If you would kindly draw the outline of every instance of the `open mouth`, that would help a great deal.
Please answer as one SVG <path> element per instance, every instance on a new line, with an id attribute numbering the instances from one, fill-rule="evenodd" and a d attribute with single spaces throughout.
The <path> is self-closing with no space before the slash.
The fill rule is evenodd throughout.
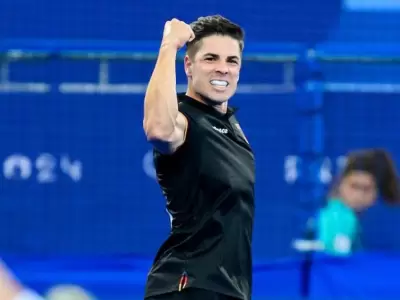
<path id="1" fill-rule="evenodd" d="M 210 83 L 212 85 L 215 87 L 221 88 L 225 88 L 230 84 L 227 81 L 223 80 L 211 80 Z"/>

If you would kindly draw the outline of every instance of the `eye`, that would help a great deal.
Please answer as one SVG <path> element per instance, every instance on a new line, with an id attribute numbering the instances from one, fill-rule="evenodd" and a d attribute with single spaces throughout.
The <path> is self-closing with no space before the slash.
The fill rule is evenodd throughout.
<path id="1" fill-rule="evenodd" d="M 229 64 L 237 64 L 235 65 L 239 64 L 237 60 L 231 60 L 227 62 L 231 63 Z"/>
<path id="2" fill-rule="evenodd" d="M 205 60 L 208 61 L 212 61 L 216 59 L 212 57 L 211 57 L 206 57 Z"/>

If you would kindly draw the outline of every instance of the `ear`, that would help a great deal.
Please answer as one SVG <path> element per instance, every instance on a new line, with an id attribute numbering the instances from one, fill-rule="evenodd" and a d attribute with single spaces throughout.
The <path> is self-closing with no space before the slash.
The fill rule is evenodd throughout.
<path id="1" fill-rule="evenodd" d="M 191 77 L 192 75 L 192 65 L 193 65 L 191 60 L 189 56 L 187 54 L 184 59 L 184 64 L 185 72 L 188 77 Z"/>

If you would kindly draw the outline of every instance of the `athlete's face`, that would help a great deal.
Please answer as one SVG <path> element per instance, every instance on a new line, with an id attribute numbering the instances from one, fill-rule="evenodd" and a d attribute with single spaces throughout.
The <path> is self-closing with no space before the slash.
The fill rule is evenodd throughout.
<path id="1" fill-rule="evenodd" d="M 185 56 L 185 71 L 189 81 L 189 87 L 195 93 L 220 103 L 226 102 L 236 92 L 241 66 L 241 53 L 239 41 L 227 36 L 217 35 L 213 35 L 208 37 L 203 38 L 199 43 L 197 52 L 191 57 Z"/>
<path id="2" fill-rule="evenodd" d="M 377 197 L 377 190 L 376 183 L 373 176 L 366 172 L 358 171 L 354 171 L 342 179 L 339 188 L 339 192 L 344 202 L 351 207 L 357 211 L 361 211 L 373 205 Z"/>

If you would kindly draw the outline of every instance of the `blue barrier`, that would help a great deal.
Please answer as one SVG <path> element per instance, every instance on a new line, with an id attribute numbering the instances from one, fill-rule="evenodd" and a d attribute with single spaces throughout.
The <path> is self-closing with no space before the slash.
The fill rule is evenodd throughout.
<path id="1" fill-rule="evenodd" d="M 319 59 L 329 59 L 334 61 L 338 61 L 346 59 L 350 62 L 363 61 L 373 63 L 378 63 L 382 61 L 395 62 L 400 60 L 400 43 L 365 43 L 349 42 L 345 43 L 335 42 L 324 42 L 317 44 L 314 48 L 314 56 Z"/>
<path id="2" fill-rule="evenodd" d="M 101 300 L 132 299 L 130 300 L 142 299 L 147 273 L 151 264 L 150 260 L 128 255 L 124 256 L 103 256 L 87 257 L 83 256 L 69 257 L 44 257 L 36 256 L 27 257 L 9 256 L 4 259 L 24 284 L 42 293 L 54 285 L 65 284 L 72 284 L 81 286 L 93 293 Z M 397 282 L 400 274 L 400 255 L 376 253 L 361 253 L 349 258 L 339 258 L 320 255 L 315 256 L 311 271 L 309 299 L 315 300 L 332 299 L 362 299 L 366 300 L 385 299 L 395 299 L 400 297 L 400 287 Z M 302 259 L 287 259 L 269 263 L 255 262 L 253 272 L 254 279 L 253 294 L 255 300 L 280 299 L 300 299 L 300 288 L 302 272 Z"/>
<path id="3" fill-rule="evenodd" d="M 121 59 L 129 57 L 132 59 L 142 59 L 145 57 L 149 57 L 153 59 L 157 57 L 160 41 L 131 41 L 97 40 L 57 40 L 35 39 L 5 39 L 0 41 L 0 53 L 8 53 L 14 56 L 22 56 L 28 54 L 38 56 L 74 56 L 79 55 L 89 59 L 98 56 L 110 59 Z M 245 44 L 244 54 L 246 60 L 257 60 L 261 61 L 265 60 L 280 61 L 295 61 L 306 49 L 304 45 L 295 43 L 265 43 L 251 42 Z M 180 50 L 179 57 L 181 58 L 185 50 Z"/>
<path id="4" fill-rule="evenodd" d="M 400 43 L 377 43 L 355 42 L 351 43 L 331 42 L 323 42 L 310 46 L 301 43 L 247 42 L 244 51 L 245 58 L 258 56 L 266 58 L 270 58 L 289 57 L 295 60 L 306 53 L 317 58 L 324 59 L 340 60 L 346 58 L 352 61 L 369 58 L 372 63 L 383 59 L 395 61 L 400 59 Z M 6 53 L 12 51 L 17 51 L 21 54 L 28 53 L 33 53 L 39 55 L 72 55 L 78 53 L 85 54 L 90 53 L 107 55 L 113 53 L 121 57 L 125 54 L 144 54 L 157 56 L 160 41 L 136 40 L 132 41 L 116 40 L 80 40 L 58 39 L 0 39 L 0 53 Z"/>

